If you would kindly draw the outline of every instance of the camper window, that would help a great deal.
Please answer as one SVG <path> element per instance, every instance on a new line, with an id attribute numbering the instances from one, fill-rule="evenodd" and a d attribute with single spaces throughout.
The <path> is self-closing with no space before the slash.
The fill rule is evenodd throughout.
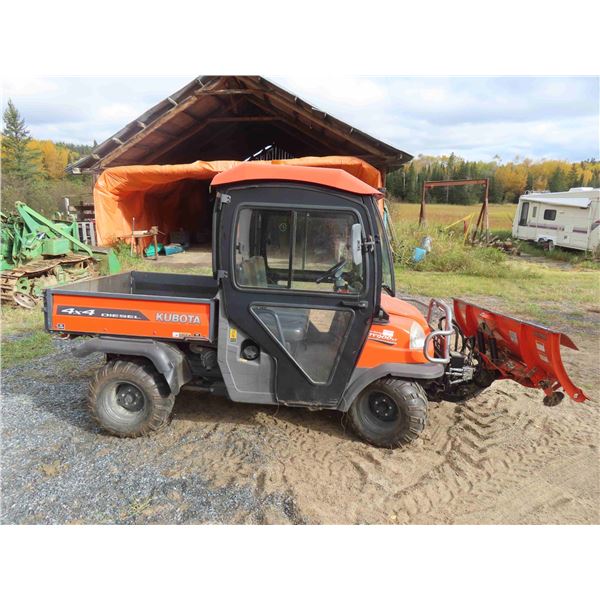
<path id="1" fill-rule="evenodd" d="M 556 215 L 557 211 L 554 209 L 546 209 L 544 212 L 544 217 L 543 215 L 544 220 L 550 221 L 554 221 L 556 219 Z"/>
<path id="2" fill-rule="evenodd" d="M 534 206 L 532 210 L 532 218 L 535 218 L 537 215 L 537 206 Z"/>

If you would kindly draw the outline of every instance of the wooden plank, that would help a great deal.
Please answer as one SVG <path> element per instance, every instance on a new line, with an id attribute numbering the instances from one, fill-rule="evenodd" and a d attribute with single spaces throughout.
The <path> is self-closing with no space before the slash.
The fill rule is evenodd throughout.
<path id="1" fill-rule="evenodd" d="M 271 101 L 274 105 L 280 104 L 285 109 L 289 111 L 296 111 L 299 117 L 298 122 L 301 123 L 303 118 L 309 123 L 303 123 L 304 127 L 312 128 L 315 125 L 322 127 L 335 136 L 344 140 L 353 146 L 362 148 L 376 156 L 387 157 L 386 153 L 371 145 L 360 140 L 355 136 L 346 133 L 333 125 L 325 122 L 321 119 L 305 110 L 297 105 L 292 104 L 276 95 L 277 94 L 269 94 Z"/>
<path id="2" fill-rule="evenodd" d="M 290 119 L 288 114 L 288 118 L 283 117 L 278 123 L 277 126 L 285 131 L 293 137 L 298 138 L 307 137 L 322 146 L 329 149 L 328 151 L 335 153 L 339 153 L 339 147 L 335 148 L 331 143 L 331 140 L 318 135 L 311 130 L 306 128 L 297 118 Z M 278 113 L 276 108 L 268 101 L 269 108 L 265 108 L 264 104 L 259 100 L 253 98 L 248 100 L 261 110 L 266 111 L 274 115 L 278 116 L 282 113 Z"/>
<path id="3" fill-rule="evenodd" d="M 175 120 L 170 121 L 167 125 L 169 125 L 171 122 L 176 123 L 182 118 L 188 124 L 183 126 L 186 128 L 192 126 L 196 123 L 198 123 L 198 118 L 188 112 L 185 110 L 175 115 L 174 114 Z"/>
<path id="4" fill-rule="evenodd" d="M 283 119 L 283 117 L 277 116 L 234 116 L 232 117 L 217 117 L 209 118 L 208 121 L 212 123 L 242 122 L 264 122 L 275 121 Z"/>
<path id="5" fill-rule="evenodd" d="M 143 161 L 150 163 L 159 159 L 173 149 L 173 146 L 169 147 L 162 147 L 157 150 L 153 153 L 149 155 L 143 157 Z M 203 139 L 203 144 L 208 144 L 216 138 L 224 133 L 224 130 L 220 130 L 208 136 Z M 187 141 L 187 137 L 184 141 L 182 138 L 182 144 Z"/>
<path id="6" fill-rule="evenodd" d="M 247 95 L 254 95 L 256 92 L 253 90 L 245 88 L 246 89 L 236 89 L 206 90 L 202 89 L 194 92 L 194 96 L 198 97 L 203 96 L 224 96 Z"/>
<path id="7" fill-rule="evenodd" d="M 102 160 L 99 166 L 104 168 L 106 164 L 114 161 L 131 147 L 172 118 L 174 115 L 184 111 L 188 107 L 196 103 L 198 99 L 197 95 L 192 95 L 166 112 L 153 122 L 146 125 L 146 127 L 135 134 L 116 149 L 108 153 Z M 217 80 L 214 85 L 219 85 L 222 80 Z"/>
<path id="8" fill-rule="evenodd" d="M 156 151 L 147 155 L 143 156 L 143 160 L 148 164 L 170 151 L 176 146 L 181 144 L 188 139 L 198 133 L 209 125 L 208 121 L 203 123 L 199 123 L 195 128 L 193 128 L 184 135 L 171 141 L 168 144 L 160 146 Z"/>
<path id="9" fill-rule="evenodd" d="M 381 150 L 374 145 L 359 139 L 350 133 L 351 127 L 346 125 L 349 129 L 348 133 L 342 131 L 341 127 L 325 121 L 317 116 L 313 114 L 314 107 L 308 105 L 311 110 L 304 108 L 302 101 L 296 97 L 296 102 L 291 101 L 284 97 L 281 92 L 271 88 L 268 82 L 262 84 L 268 88 L 252 88 L 254 84 L 253 78 L 240 77 L 243 83 L 250 82 L 250 89 L 255 89 L 257 93 L 268 95 L 270 101 L 274 104 L 280 104 L 288 112 L 297 111 L 301 117 L 304 117 L 311 122 L 317 123 L 335 135 L 344 139 L 353 145 L 359 146 L 376 155 L 386 157 L 390 154 Z"/>
<path id="10" fill-rule="evenodd" d="M 151 161 L 173 149 L 174 147 L 200 132 L 209 125 L 208 119 L 222 108 L 222 103 L 217 108 L 207 115 L 203 121 L 196 121 L 197 125 L 187 130 L 185 134 L 181 136 L 175 136 L 171 141 L 157 149 L 157 151 L 149 155 L 144 157 L 144 161 Z M 196 102 L 197 98 L 194 96 L 179 104 L 178 107 L 168 112 L 167 115 L 173 116 L 174 111 L 179 112 L 179 109 L 183 110 Z M 150 130 L 160 134 L 160 131 L 156 131 L 157 127 L 153 124 L 140 131 L 140 133 L 148 133 Z M 111 155 L 110 162 L 124 153 L 120 152 L 119 154 Z M 166 123 L 168 119 L 163 119 L 162 124 Z M 241 102 L 241 98 L 235 101 L 237 103 Z M 143 139 L 141 135 L 139 140 Z M 188 113 L 186 116 L 191 117 Z"/>
<path id="11" fill-rule="evenodd" d="M 456 180 L 428 181 L 424 182 L 424 187 L 428 189 L 432 188 L 443 187 L 449 187 L 469 185 L 469 184 L 476 185 L 488 185 L 488 179 L 474 179 L 472 180 Z"/>

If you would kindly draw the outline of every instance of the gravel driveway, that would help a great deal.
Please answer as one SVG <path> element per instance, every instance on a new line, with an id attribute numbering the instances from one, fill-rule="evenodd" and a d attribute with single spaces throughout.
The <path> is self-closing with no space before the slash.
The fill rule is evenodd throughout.
<path id="1" fill-rule="evenodd" d="M 98 355 L 82 359 L 73 357 L 69 351 L 76 342 L 54 341 L 56 354 L 2 371 L 2 390 L 1 523 L 8 523 L 190 523 L 248 522 L 248 515 L 253 515 L 252 522 L 262 522 L 265 511 L 283 522 L 297 522 L 292 499 L 284 494 L 257 494 L 251 477 L 247 485 L 211 485 L 199 474 L 180 472 L 180 458 L 175 451 L 183 445 L 193 444 L 199 452 L 207 444 L 211 452 L 225 454 L 229 441 L 213 434 L 209 443 L 203 440 L 207 432 L 199 426 L 183 434 L 178 428 L 171 428 L 150 438 L 120 439 L 103 434 L 89 418 L 84 399 L 89 378 L 102 361 Z M 249 444 L 244 458 L 251 463 L 261 460 L 262 448 Z"/>
<path id="2" fill-rule="evenodd" d="M 77 342 L 54 341 L 55 354 L 2 371 L 1 523 L 579 523 L 598 523 L 600 490 L 598 431 L 600 416 L 597 336 L 574 336 L 582 351 L 565 353 L 567 368 L 576 381 L 587 382 L 592 399 L 582 405 L 568 400 L 550 409 L 541 403 L 542 392 L 526 389 L 511 381 L 500 381 L 467 404 L 430 403 L 428 425 L 422 437 L 409 447 L 396 450 L 373 448 L 346 431 L 341 413 L 232 403 L 217 397 L 183 394 L 176 400 L 172 425 L 150 438 L 120 439 L 102 433 L 89 418 L 84 399 L 91 374 L 101 363 L 100 357 L 74 358 L 69 351 Z"/>

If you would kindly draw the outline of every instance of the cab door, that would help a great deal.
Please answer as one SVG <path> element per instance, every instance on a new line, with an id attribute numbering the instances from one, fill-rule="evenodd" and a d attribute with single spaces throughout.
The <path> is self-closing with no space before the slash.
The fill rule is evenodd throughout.
<path id="1" fill-rule="evenodd" d="M 238 328 L 275 361 L 273 389 L 276 401 L 286 404 L 333 407 L 339 403 L 367 337 L 375 308 L 377 273 L 372 244 L 363 244 L 373 233 L 372 216 L 363 197 L 317 187 L 280 183 L 230 188 L 225 193 L 226 202 L 220 204 L 220 244 L 219 259 L 225 312 L 230 325 Z M 358 258 L 352 247 L 353 239 L 356 245 L 358 232 Z"/>

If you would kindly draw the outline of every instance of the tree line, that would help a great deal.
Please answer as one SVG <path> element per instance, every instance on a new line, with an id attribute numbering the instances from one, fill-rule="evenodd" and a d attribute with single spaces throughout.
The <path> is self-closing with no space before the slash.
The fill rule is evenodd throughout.
<path id="1" fill-rule="evenodd" d="M 573 163 L 559 160 L 542 160 L 518 159 L 504 164 L 498 157 L 491 161 L 468 161 L 454 154 L 448 156 L 419 156 L 398 170 L 389 174 L 386 183 L 389 196 L 394 200 L 405 202 L 420 202 L 423 183 L 427 181 L 490 178 L 489 198 L 492 203 L 515 203 L 526 190 L 564 191 L 572 187 L 600 187 L 600 161 L 593 159 Z M 61 198 L 68 196 L 75 204 L 82 200 L 89 202 L 92 197 L 91 180 L 89 176 L 71 176 L 64 172 L 68 164 L 91 152 L 96 143 L 89 146 L 33 139 L 24 120 L 10 99 L 3 114 L 2 147 L 2 210 L 11 211 L 16 201 L 22 201 L 49 216 L 60 207 Z M 483 196 L 481 186 L 430 189 L 427 193 L 427 201 L 431 203 L 472 204 L 481 203 Z"/>
<path id="2" fill-rule="evenodd" d="M 1 158 L 2 173 L 1 188 L 3 213 L 14 210 L 15 201 L 23 201 L 36 210 L 50 216 L 61 207 L 61 199 L 66 196 L 76 203 L 82 200 L 89 202 L 92 196 L 90 176 L 68 176 L 64 170 L 70 163 L 91 152 L 92 146 L 33 139 L 24 120 L 10 99 L 3 114 Z"/>
<path id="3" fill-rule="evenodd" d="M 457 155 L 436 157 L 420 155 L 398 170 L 388 174 L 386 184 L 388 193 L 394 200 L 412 203 L 421 202 L 423 183 L 427 181 L 489 178 L 489 201 L 497 203 L 508 203 L 517 202 L 519 197 L 528 190 L 559 192 L 567 190 L 572 187 L 600 187 L 600 161 L 594 158 L 578 162 L 570 162 L 559 160 L 544 160 L 538 161 L 517 158 L 513 161 L 504 163 L 497 157 L 491 161 L 467 161 Z M 446 188 L 435 188 L 427 191 L 427 203 L 473 204 L 480 203 L 483 198 L 482 186 L 461 186 Z"/>

